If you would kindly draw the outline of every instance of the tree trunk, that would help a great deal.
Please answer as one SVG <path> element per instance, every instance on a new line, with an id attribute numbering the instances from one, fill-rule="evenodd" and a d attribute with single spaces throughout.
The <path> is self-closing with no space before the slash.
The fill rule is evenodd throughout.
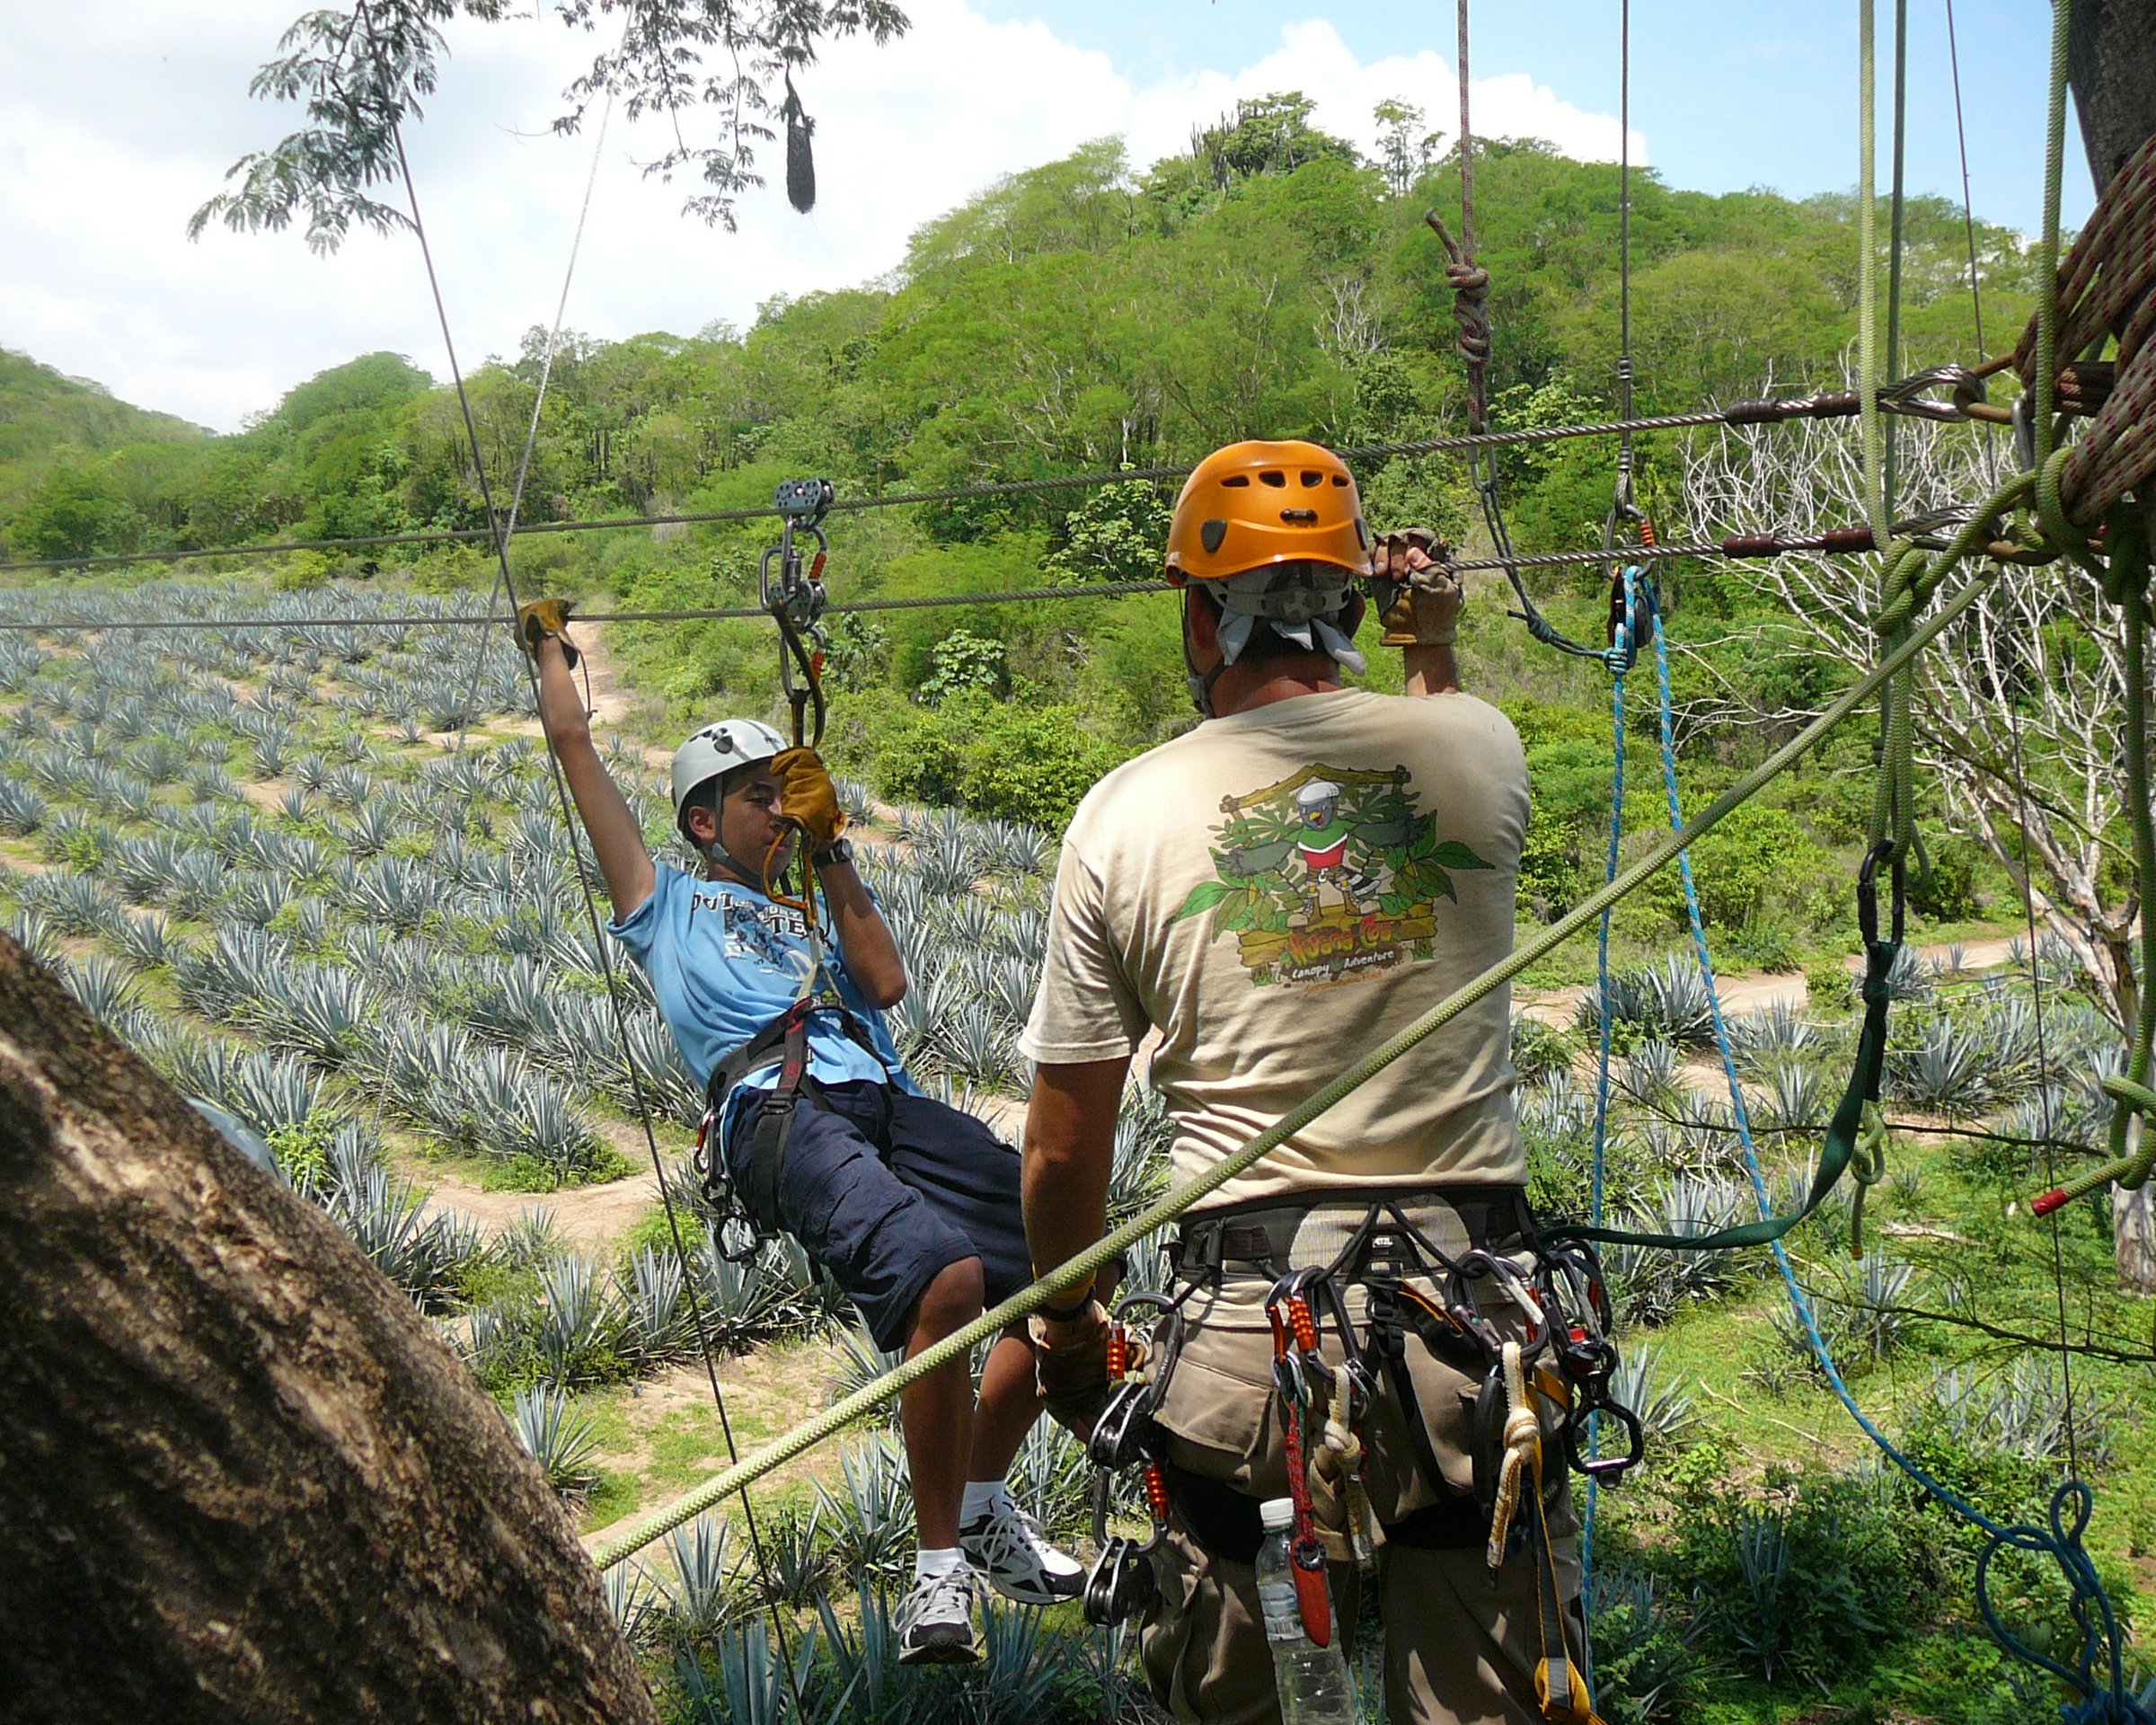
<path id="1" fill-rule="evenodd" d="M 0 1718 L 11 1721 L 467 1721 L 655 1722 L 655 1710 L 561 1508 L 485 1393 L 331 1219 L 225 1145 L 171 1087 L 98 1025 L 10 938 L 0 938 Z"/>
<path id="2" fill-rule="evenodd" d="M 2120 167 L 2156 130 L 2156 0 L 2079 0 L 2069 23 L 2069 75 L 2095 190 L 2100 196 Z"/>
<path id="3" fill-rule="evenodd" d="M 2132 1192 L 2115 1184 L 2110 1190 L 2116 1266 L 2122 1285 L 2142 1293 L 2156 1293 L 2156 1177 Z M 2129 1124 L 2127 1144 L 2129 1155 L 2138 1147 L 2147 1120 L 2138 1117 Z"/>

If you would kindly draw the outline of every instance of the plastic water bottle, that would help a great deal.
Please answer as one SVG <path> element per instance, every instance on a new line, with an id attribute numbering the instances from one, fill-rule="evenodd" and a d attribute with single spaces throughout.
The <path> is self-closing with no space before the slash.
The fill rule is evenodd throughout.
<path id="1" fill-rule="evenodd" d="M 1284 1725 L 1354 1725 L 1358 1716 L 1353 1686 L 1343 1650 L 1337 1612 L 1332 1613 L 1333 1632 L 1329 1646 L 1318 1648 L 1305 1632 L 1297 1600 L 1292 1550 L 1294 1509 L 1292 1499 L 1284 1498 L 1266 1501 L 1260 1508 L 1265 1535 L 1257 1560 L 1257 1583 Z"/>

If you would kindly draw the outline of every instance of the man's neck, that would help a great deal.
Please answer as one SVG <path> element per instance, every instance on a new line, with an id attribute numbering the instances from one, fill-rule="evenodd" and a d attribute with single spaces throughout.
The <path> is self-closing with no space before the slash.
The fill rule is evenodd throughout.
<path id="1" fill-rule="evenodd" d="M 1225 717 L 1309 694 L 1339 691 L 1341 686 L 1337 665 L 1328 655 L 1312 655 L 1268 660 L 1257 666 L 1231 665 L 1219 677 L 1212 692 L 1215 717 Z"/>

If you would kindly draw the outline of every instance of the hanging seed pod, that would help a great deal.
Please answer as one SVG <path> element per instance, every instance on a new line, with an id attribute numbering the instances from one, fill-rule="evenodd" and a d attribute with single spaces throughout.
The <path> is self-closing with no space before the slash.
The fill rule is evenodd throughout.
<path id="1" fill-rule="evenodd" d="M 781 112 L 787 128 L 787 191 L 790 202 L 800 214 L 811 212 L 816 201 L 816 180 L 811 142 L 815 122 L 806 112 L 788 75 L 785 79 L 786 95 Z"/>

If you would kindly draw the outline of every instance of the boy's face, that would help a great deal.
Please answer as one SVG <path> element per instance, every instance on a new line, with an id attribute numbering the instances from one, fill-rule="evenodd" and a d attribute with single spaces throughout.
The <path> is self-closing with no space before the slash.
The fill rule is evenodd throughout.
<path id="1" fill-rule="evenodd" d="M 729 856 L 753 869 L 764 869 L 767 857 L 773 876 L 791 862 L 799 834 L 778 818 L 781 787 L 773 776 L 761 767 L 741 770 L 721 801 L 716 824 L 703 809 L 691 812 L 691 827 L 706 845 L 709 829 Z"/>

